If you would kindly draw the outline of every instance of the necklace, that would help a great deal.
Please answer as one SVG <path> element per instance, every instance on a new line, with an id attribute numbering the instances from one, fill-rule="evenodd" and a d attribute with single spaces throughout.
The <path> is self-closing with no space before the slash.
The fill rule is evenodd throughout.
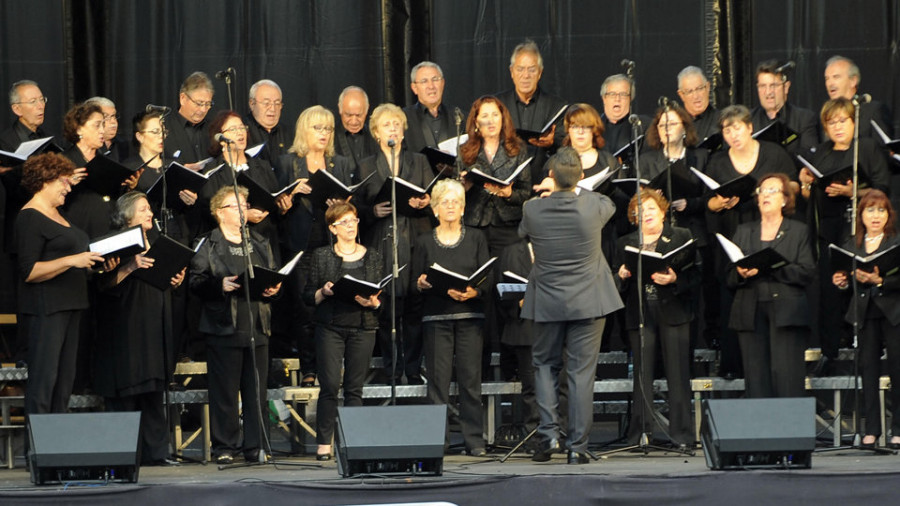
<path id="1" fill-rule="evenodd" d="M 344 256 L 350 256 L 355 255 L 358 249 L 358 243 L 354 243 L 354 247 L 352 251 L 350 252 L 345 252 L 340 249 L 339 244 L 340 243 L 335 243 L 335 247 L 334 245 L 335 250 L 339 255 Z"/>
<path id="2" fill-rule="evenodd" d="M 874 242 L 881 239 L 884 235 L 884 233 L 883 232 L 873 237 L 869 237 L 867 234 L 865 237 L 865 242 Z"/>

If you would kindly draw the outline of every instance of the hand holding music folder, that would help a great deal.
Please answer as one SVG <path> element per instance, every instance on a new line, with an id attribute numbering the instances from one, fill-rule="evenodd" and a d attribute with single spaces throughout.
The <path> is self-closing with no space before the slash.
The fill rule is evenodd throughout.
<path id="1" fill-rule="evenodd" d="M 637 275 L 637 267 L 639 258 L 641 262 L 642 284 L 653 284 L 651 277 L 653 273 L 667 273 L 670 267 L 677 272 L 687 268 L 693 263 L 693 255 L 682 255 L 687 249 L 692 247 L 695 240 L 691 239 L 675 249 L 664 254 L 654 251 L 645 250 L 626 244 L 624 263 L 626 267 L 633 275 Z"/>
<path id="2" fill-rule="evenodd" d="M 841 167 L 834 169 L 830 169 L 823 172 L 813 165 L 801 155 L 795 155 L 807 169 L 819 180 L 826 186 L 835 183 L 846 185 L 848 181 L 852 180 L 852 166 Z"/>
<path id="3" fill-rule="evenodd" d="M 248 190 L 248 202 L 252 207 L 266 211 L 273 212 L 277 210 L 277 200 L 283 195 L 292 191 L 301 182 L 297 180 L 283 188 L 275 192 L 270 192 L 245 173 L 247 171 L 243 171 L 238 174 L 237 178 L 238 184 L 245 186 Z"/>
<path id="4" fill-rule="evenodd" d="M 356 304 L 355 296 L 358 296 L 367 299 L 384 289 L 393 280 L 393 275 L 389 274 L 378 282 L 371 282 L 359 279 L 347 274 L 346 274 L 331 286 L 331 290 L 336 298 L 345 302 Z M 405 265 L 398 268 L 398 273 L 406 267 Z"/>
<path id="5" fill-rule="evenodd" d="M 461 145 L 468 141 L 468 134 L 463 134 L 458 137 L 453 137 L 440 142 L 437 147 L 426 146 L 421 151 L 428 159 L 429 163 L 433 169 L 435 173 L 440 172 L 437 166 L 442 165 L 454 166 L 457 155 L 457 145 Z"/>
<path id="6" fill-rule="evenodd" d="M 711 190 L 718 195 L 725 198 L 731 198 L 737 196 L 743 200 L 751 195 L 757 183 L 755 179 L 749 175 L 743 175 L 724 183 L 720 184 L 710 177 L 691 166 L 690 170 Z"/>
<path id="7" fill-rule="evenodd" d="M 165 235 L 160 235 L 153 243 L 145 256 L 154 259 L 153 265 L 149 268 L 136 270 L 130 275 L 141 280 L 160 290 L 165 290 L 171 286 L 170 281 L 175 276 L 183 269 L 189 265 L 192 258 L 200 248 L 206 239 L 201 239 L 193 249 Z"/>
<path id="8" fill-rule="evenodd" d="M 412 208 L 409 204 L 410 198 L 423 198 L 430 192 L 434 185 L 441 177 L 440 173 L 424 188 L 409 182 L 397 176 L 394 180 L 396 181 L 396 192 L 397 196 L 398 212 L 403 215 L 412 216 L 422 215 L 423 210 Z M 391 202 L 391 183 L 392 177 L 387 177 L 373 203 Z"/>
<path id="9" fill-rule="evenodd" d="M 856 267 L 860 270 L 871 273 L 877 268 L 882 278 L 894 275 L 900 271 L 900 245 L 894 245 L 883 251 L 865 256 L 861 256 L 840 247 L 834 244 L 828 244 L 831 251 L 831 268 L 833 272 L 842 271 L 849 273 L 853 270 L 853 258 L 857 260 Z"/>
<path id="10" fill-rule="evenodd" d="M 320 169 L 310 175 L 306 183 L 311 189 L 309 196 L 310 200 L 322 207 L 327 207 L 327 200 L 332 199 L 346 199 L 352 195 L 368 181 L 375 173 L 375 171 L 358 184 L 347 186 L 330 173 L 324 169 Z"/>
<path id="11" fill-rule="evenodd" d="M 551 129 L 553 125 L 566 110 L 568 108 L 568 104 L 561 107 L 542 128 L 541 130 L 537 131 L 526 129 L 516 129 L 517 135 L 527 143 L 530 139 L 537 139 L 547 134 Z"/>
<path id="12" fill-rule="evenodd" d="M 101 155 L 97 155 L 86 165 L 87 177 L 80 183 L 86 185 L 101 195 L 109 196 L 118 195 L 124 182 L 130 177 L 134 175 L 135 171 L 111 159 Z"/>
<path id="13" fill-rule="evenodd" d="M 575 186 L 587 191 L 603 192 L 607 187 L 606 183 L 614 173 L 608 165 L 606 168 L 591 176 L 581 179 Z"/>
<path id="14" fill-rule="evenodd" d="M 492 265 L 497 259 L 497 257 L 492 257 L 472 274 L 468 276 L 452 271 L 434 263 L 430 266 L 426 274 L 426 280 L 432 287 L 429 292 L 446 295 L 448 290 L 452 289 L 464 292 L 470 286 L 474 288 L 481 284 L 486 278 Z"/>
<path id="15" fill-rule="evenodd" d="M 225 166 L 223 164 L 204 173 L 190 169 L 177 162 L 171 162 L 165 172 L 166 204 L 169 209 L 180 210 L 187 206 L 178 195 L 184 190 L 200 195 L 202 189 L 211 177 Z M 163 178 L 161 174 L 147 191 L 148 198 L 152 203 L 162 203 Z"/>
<path id="16" fill-rule="evenodd" d="M 97 253 L 104 257 L 125 257 L 135 255 L 143 252 L 146 248 L 143 232 L 140 225 L 137 225 L 124 230 L 118 230 L 102 236 L 92 241 L 89 245 L 89 251 Z"/>
<path id="17" fill-rule="evenodd" d="M 521 164 L 505 179 L 501 180 L 486 173 L 479 168 L 475 167 L 470 168 L 466 174 L 466 178 L 473 182 L 475 185 L 481 186 L 485 183 L 490 183 L 498 186 L 505 187 L 511 185 L 513 182 L 530 163 L 534 157 L 530 157 Z"/>
<path id="18" fill-rule="evenodd" d="M 758 276 L 764 275 L 790 263 L 780 254 L 770 247 L 765 248 L 749 255 L 745 255 L 737 245 L 717 232 L 716 236 L 729 259 L 732 264 L 747 269 L 758 269 L 759 273 Z"/>
<path id="19" fill-rule="evenodd" d="M 245 282 L 249 282 L 249 290 L 251 300 L 264 300 L 263 294 L 267 289 L 275 286 L 284 281 L 295 267 L 304 252 L 301 251 L 280 269 L 276 271 L 260 266 L 253 265 L 254 278 L 248 280 L 248 276 L 246 271 L 243 276 Z M 234 294 L 243 293 L 241 290 L 233 293 Z"/>

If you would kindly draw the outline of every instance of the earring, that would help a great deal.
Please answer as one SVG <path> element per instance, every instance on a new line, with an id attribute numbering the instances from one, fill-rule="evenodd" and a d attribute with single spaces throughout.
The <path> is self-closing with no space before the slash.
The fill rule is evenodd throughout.
<path id="1" fill-rule="evenodd" d="M 786 205 L 786 203 L 783 203 L 781 207 L 785 207 Z"/>
<path id="2" fill-rule="evenodd" d="M 83 137 L 81 134 L 78 134 L 78 138 L 80 141 Z"/>
<path id="3" fill-rule="evenodd" d="M 477 125 L 474 130 L 475 133 L 478 133 L 479 132 L 479 128 Z"/>

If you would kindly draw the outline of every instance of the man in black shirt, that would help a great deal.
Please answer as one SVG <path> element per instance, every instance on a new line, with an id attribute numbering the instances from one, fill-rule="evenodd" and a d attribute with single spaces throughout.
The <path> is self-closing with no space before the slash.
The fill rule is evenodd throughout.
<path id="1" fill-rule="evenodd" d="M 179 95 L 179 108 L 176 114 L 170 114 L 165 119 L 167 134 L 165 141 L 165 154 L 168 159 L 175 159 L 184 166 L 195 170 L 201 168 L 195 163 L 208 157 L 209 138 L 206 128 L 206 117 L 213 104 L 214 87 L 211 81 L 205 73 L 197 71 L 193 73 L 186 78 L 181 87 Z"/>
<path id="2" fill-rule="evenodd" d="M 334 147 L 337 154 L 351 158 L 357 167 L 361 160 L 377 153 L 378 146 L 366 125 L 366 119 L 369 108 L 369 101 L 366 92 L 358 86 L 349 86 L 341 92 L 338 102 L 338 109 L 341 122 L 335 129 Z"/>
<path id="3" fill-rule="evenodd" d="M 285 155 L 293 142 L 294 130 L 292 126 L 284 124 L 280 121 L 283 107 L 282 91 L 278 84 L 268 79 L 264 79 L 252 84 L 249 93 L 249 102 L 250 114 L 245 121 L 249 128 L 249 145 L 254 146 L 264 142 L 265 145 L 257 157 L 266 160 L 273 166 L 284 153 Z"/>
<path id="4" fill-rule="evenodd" d="M 605 147 L 610 153 L 615 154 L 633 140 L 632 124 L 628 121 L 632 111 L 632 104 L 635 97 L 635 89 L 633 81 L 624 74 L 616 74 L 606 78 L 601 86 L 601 94 L 603 102 L 603 112 L 600 117 L 604 125 L 604 139 L 606 143 Z M 629 149 L 617 156 L 625 163 L 630 165 L 633 155 L 633 150 Z M 640 115 L 641 125 L 641 136 L 644 130 L 650 123 L 650 118 Z M 624 177 L 633 177 L 625 174 Z"/>
<path id="5" fill-rule="evenodd" d="M 758 94 L 760 105 L 751 112 L 752 123 L 754 132 L 758 132 L 771 123 L 779 121 L 798 134 L 798 138 L 786 146 L 787 152 L 793 156 L 800 154 L 808 159 L 810 151 L 818 145 L 817 118 L 813 111 L 792 105 L 787 102 L 791 82 L 783 71 L 779 71 L 779 63 L 775 60 L 769 60 L 758 64 L 756 71 L 756 78 Z"/>
<path id="6" fill-rule="evenodd" d="M 825 72 L 825 86 L 830 99 L 842 97 L 852 100 L 858 93 L 858 88 L 861 78 L 859 67 L 850 59 L 842 56 L 833 56 L 827 60 Z M 873 119 L 889 137 L 893 138 L 893 122 L 890 110 L 884 103 L 876 100 L 860 104 L 858 129 L 860 137 L 872 137 L 880 144 L 885 144 L 870 125 Z"/>
<path id="7" fill-rule="evenodd" d="M 437 64 L 429 61 L 424 61 L 414 66 L 410 74 L 410 86 L 412 91 L 418 98 L 417 102 L 404 108 L 408 124 L 408 128 L 404 139 L 407 149 L 414 152 L 419 152 L 427 146 L 434 147 L 442 141 L 456 136 L 457 129 L 453 112 L 459 108 L 449 107 L 442 101 L 445 82 L 442 70 Z M 461 114 L 460 129 L 464 129 L 465 116 Z"/>
<path id="8" fill-rule="evenodd" d="M 100 96 L 95 96 L 85 101 L 85 104 L 95 104 L 100 107 L 104 118 L 104 144 L 98 152 L 104 156 L 118 162 L 126 160 L 129 156 L 131 143 L 128 138 L 123 135 L 119 135 L 118 129 L 120 116 L 118 112 L 115 104 L 111 99 Z"/>
<path id="9" fill-rule="evenodd" d="M 701 69 L 695 66 L 688 66 L 681 70 L 677 76 L 678 86 L 677 92 L 686 110 L 691 116 L 694 121 L 694 125 L 701 143 L 711 136 L 719 133 L 718 120 L 718 112 L 715 108 L 710 106 L 710 86 L 707 78 Z M 711 150 L 715 150 L 717 146 L 706 146 Z"/>
<path id="10" fill-rule="evenodd" d="M 14 151 L 23 142 L 49 136 L 42 129 L 46 104 L 47 100 L 35 81 L 23 80 L 12 84 L 9 94 L 11 109 L 18 119 L 0 135 L 0 149 L 7 151 Z"/>

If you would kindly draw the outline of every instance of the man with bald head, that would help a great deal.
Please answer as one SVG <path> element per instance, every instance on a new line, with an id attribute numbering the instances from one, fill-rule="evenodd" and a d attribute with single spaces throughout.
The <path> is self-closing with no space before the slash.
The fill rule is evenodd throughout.
<path id="1" fill-rule="evenodd" d="M 713 135 L 719 133 L 718 122 L 718 111 L 710 105 L 710 83 L 701 68 L 694 66 L 688 66 L 681 70 L 677 77 L 678 88 L 677 92 L 686 110 L 692 117 L 696 131 L 701 142 Z"/>
<path id="2" fill-rule="evenodd" d="M 292 124 L 285 124 L 280 121 L 284 103 L 280 86 L 272 80 L 264 79 L 252 84 L 249 93 L 249 105 L 250 113 L 245 121 L 249 128 L 249 135 L 248 146 L 254 146 L 262 143 L 266 143 L 258 157 L 267 161 L 273 166 L 282 155 L 286 154 L 293 142 L 294 130 Z"/>
<path id="3" fill-rule="evenodd" d="M 340 123 L 336 125 L 334 143 L 335 152 L 340 155 L 352 158 L 354 165 L 358 166 L 361 160 L 377 153 L 378 146 L 366 125 L 366 121 L 369 108 L 369 101 L 366 92 L 358 86 L 348 86 L 341 93 L 338 100 L 338 108 Z"/>
<path id="4" fill-rule="evenodd" d="M 861 81 L 861 76 L 859 68 L 851 59 L 837 55 L 827 59 L 824 76 L 826 89 L 830 99 L 843 97 L 851 100 L 859 93 L 858 88 Z M 858 129 L 860 137 L 872 137 L 883 146 L 883 141 L 877 134 L 871 126 L 871 120 L 875 121 L 889 137 L 893 138 L 893 122 L 890 110 L 884 103 L 876 100 L 860 105 Z"/>

